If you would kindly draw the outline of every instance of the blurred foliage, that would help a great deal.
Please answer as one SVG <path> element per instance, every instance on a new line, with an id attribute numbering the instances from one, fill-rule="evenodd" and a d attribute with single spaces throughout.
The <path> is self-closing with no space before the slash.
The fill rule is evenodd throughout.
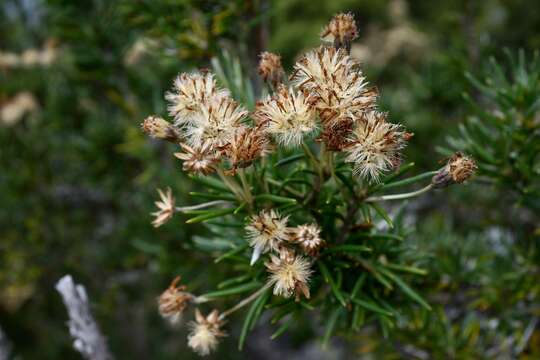
<path id="1" fill-rule="evenodd" d="M 368 78 L 382 90 L 382 107 L 416 134 L 407 152 L 423 170 L 438 156 L 435 147 L 445 145 L 449 133 L 458 134 L 458 124 L 468 113 L 474 116 L 463 124 L 472 139 L 504 165 L 495 171 L 483 157 L 479 157 L 481 175 L 476 185 L 466 187 L 445 198 L 433 195 L 427 203 L 413 204 L 420 218 L 419 237 L 407 240 L 426 253 L 426 295 L 435 310 L 430 314 L 413 309 L 409 319 L 418 319 L 418 327 L 385 341 L 369 329 L 352 338 L 355 350 L 382 357 L 482 358 L 492 355 L 482 350 L 500 347 L 499 358 L 539 358 L 540 334 L 534 326 L 520 355 L 503 352 L 522 341 L 531 322 L 538 317 L 538 202 L 522 191 L 538 188 L 537 169 L 520 165 L 520 160 L 497 145 L 488 147 L 474 135 L 479 122 L 503 141 L 502 134 L 517 124 L 508 120 L 536 106 L 539 68 L 528 56 L 524 63 L 527 82 L 522 83 L 519 56 L 514 65 L 501 54 L 502 47 L 529 51 L 540 46 L 540 13 L 532 0 L 442 1 L 365 1 L 341 0 L 322 2 L 302 0 L 251 1 L 93 0 L 4 0 L 0 5 L 0 51 L 18 53 L 52 42 L 61 56 L 50 67 L 0 67 L 0 107 L 4 108 L 20 91 L 33 93 L 39 107 L 11 126 L 0 125 L 0 296 L 0 325 L 14 346 L 14 352 L 25 358 L 79 358 L 71 348 L 64 323 L 66 314 L 52 284 L 68 271 L 88 287 L 96 316 L 118 358 L 185 358 L 183 336 L 165 328 L 155 312 L 155 297 L 178 272 L 202 287 L 218 270 L 211 265 L 201 274 L 200 259 L 184 256 L 185 240 L 200 228 L 168 223 L 166 231 L 155 232 L 149 225 L 155 186 L 171 185 L 181 203 L 189 188 L 165 144 L 148 143 L 136 126 L 149 113 L 164 114 L 163 91 L 177 72 L 194 67 L 208 67 L 210 58 L 226 47 L 253 62 L 258 51 L 265 48 L 281 53 L 290 67 L 299 49 L 314 46 L 321 28 L 336 11 L 353 11 L 361 29 L 359 43 L 373 49 L 369 62 L 362 58 Z M 412 52 L 408 41 L 401 51 L 384 55 L 384 44 L 405 25 L 427 42 Z M 504 76 L 493 66 L 490 83 L 479 77 L 480 91 L 473 91 L 464 71 L 478 75 L 489 55 L 495 55 Z M 534 131 L 526 127 L 517 127 L 517 151 Z M 291 349 L 310 339 L 310 331 L 303 327 L 295 337 Z M 488 114 L 474 112 L 461 95 L 466 92 Z M 504 89 L 518 102 L 515 110 L 506 106 Z M 503 245 L 495 244 L 488 227 L 495 226 Z M 489 111 L 501 106 L 504 124 Z M 441 289 L 453 296 L 439 301 L 436 295 Z M 235 357 L 222 343 L 223 358 Z M 466 145 L 457 147 L 473 154 L 478 151 Z M 517 86 L 507 82 L 518 78 Z M 491 185 L 478 185 L 486 179 Z"/>

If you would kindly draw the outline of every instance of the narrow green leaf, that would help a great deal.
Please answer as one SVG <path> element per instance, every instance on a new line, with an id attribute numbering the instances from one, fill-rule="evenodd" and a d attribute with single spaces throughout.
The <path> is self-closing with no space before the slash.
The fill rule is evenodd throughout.
<path id="1" fill-rule="evenodd" d="M 377 214 L 383 218 L 390 228 L 392 228 L 394 227 L 393 223 L 388 214 L 381 206 L 376 203 L 372 202 L 374 203 L 369 203 L 370 206 L 373 207 Z"/>
<path id="2" fill-rule="evenodd" d="M 227 185 L 221 181 L 217 179 L 213 178 L 209 176 L 202 177 L 200 176 L 191 176 L 190 178 L 196 182 L 201 184 L 205 186 L 205 187 L 209 187 L 220 191 L 224 191 L 229 193 L 231 192 Z"/>
<path id="3" fill-rule="evenodd" d="M 228 287 L 235 284 L 241 283 L 249 279 L 250 277 L 249 273 L 248 275 L 244 275 L 225 280 L 217 285 L 217 288 L 220 289 Z"/>
<path id="4" fill-rule="evenodd" d="M 214 260 L 214 263 L 218 263 L 225 259 L 238 254 L 242 252 L 249 247 L 249 244 L 246 243 L 233 249 L 230 251 L 220 256 Z"/>
<path id="5" fill-rule="evenodd" d="M 305 157 L 305 154 L 301 153 L 300 154 L 296 154 L 285 158 L 277 162 L 274 166 L 275 167 L 283 166 L 284 165 L 289 164 Z"/>
<path id="6" fill-rule="evenodd" d="M 220 194 L 206 193 L 194 192 L 190 192 L 189 194 L 194 197 L 209 200 L 225 200 L 236 201 L 237 199 L 234 195 L 226 194 Z"/>
<path id="7" fill-rule="evenodd" d="M 328 248 L 323 251 L 323 254 L 330 253 L 343 252 L 347 253 L 348 252 L 370 252 L 373 250 L 372 249 L 366 246 L 362 245 L 346 244 L 342 244 L 344 245 L 338 245 L 332 246 Z"/>
<path id="8" fill-rule="evenodd" d="M 276 203 L 295 203 L 298 201 L 296 200 L 297 199 L 280 196 L 269 194 L 262 194 L 260 195 L 255 196 L 255 200 L 270 201 Z"/>
<path id="9" fill-rule="evenodd" d="M 254 328 L 257 322 L 262 314 L 265 305 L 270 297 L 272 293 L 271 289 L 267 289 L 266 291 L 262 293 L 256 301 L 257 304 L 250 329 L 251 330 Z"/>
<path id="10" fill-rule="evenodd" d="M 383 268 L 378 268 L 382 273 L 390 279 L 407 295 L 413 300 L 415 301 L 423 307 L 428 310 L 432 309 L 430 305 L 417 293 L 411 288 L 398 276 L 387 270 Z"/>
<path id="11" fill-rule="evenodd" d="M 433 177 L 437 172 L 438 171 L 431 171 L 412 177 L 398 181 L 386 184 L 383 185 L 382 189 L 384 190 L 396 187 L 403 186 L 415 183 L 422 180 Z"/>
<path id="12" fill-rule="evenodd" d="M 340 290 L 336 283 L 333 279 L 328 269 L 325 264 L 321 261 L 319 259 L 318 264 L 324 279 L 330 286 L 333 293 L 336 298 L 341 304 L 342 306 L 346 307 L 347 303 L 343 294 Z"/>
<path id="13" fill-rule="evenodd" d="M 259 288 L 261 284 L 257 282 L 251 282 L 249 283 L 240 285 L 236 287 L 229 288 L 222 290 L 215 291 L 202 295 L 205 297 L 210 299 L 212 298 L 216 298 L 243 293 Z"/>
<path id="14" fill-rule="evenodd" d="M 328 321 L 323 338 L 322 342 L 324 350 L 325 349 L 326 349 L 329 341 L 334 331 L 339 318 L 343 311 L 343 308 L 336 308 L 332 313 Z"/>
<path id="15" fill-rule="evenodd" d="M 382 264 L 386 267 L 394 270 L 411 273 L 419 275 L 427 275 L 428 273 L 426 270 L 411 266 L 401 265 L 389 263 L 385 263 L 387 264 Z"/>
<path id="16" fill-rule="evenodd" d="M 393 315 L 392 313 L 384 309 L 373 302 L 369 300 L 364 298 L 360 298 L 356 297 L 351 299 L 352 302 L 366 309 L 383 315 L 392 317 Z"/>
<path id="17" fill-rule="evenodd" d="M 242 350 L 248 332 L 249 332 L 254 315 L 256 311 L 257 305 L 258 307 L 257 301 L 254 301 L 251 305 L 247 314 L 244 320 L 244 321 L 239 339 L 238 348 L 240 350 Z M 257 300 L 260 299 L 263 294 L 261 294 Z"/>
<path id="18" fill-rule="evenodd" d="M 275 339 L 281 335 L 292 325 L 294 319 L 295 318 L 291 315 L 289 319 L 288 319 L 271 335 L 270 339 L 273 340 Z"/>
<path id="19" fill-rule="evenodd" d="M 236 208 L 225 208 L 227 209 L 222 209 L 209 212 L 207 214 L 203 214 L 187 220 L 186 223 L 189 224 L 197 223 L 201 222 L 218 217 L 222 217 L 223 216 L 234 212 Z"/>

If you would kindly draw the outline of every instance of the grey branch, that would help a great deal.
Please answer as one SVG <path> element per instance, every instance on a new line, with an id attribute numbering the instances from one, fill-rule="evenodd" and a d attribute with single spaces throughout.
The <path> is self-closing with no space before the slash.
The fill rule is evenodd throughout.
<path id="1" fill-rule="evenodd" d="M 69 318 L 68 325 L 71 336 L 74 338 L 73 347 L 82 354 L 85 359 L 94 360 L 110 360 L 112 357 L 107 346 L 106 340 L 102 335 L 90 311 L 88 297 L 84 286 L 75 284 L 71 275 L 65 275 L 56 283 L 56 289 L 61 295 L 68 312 Z"/>
<path id="2" fill-rule="evenodd" d="M 0 329 L 0 360 L 7 360 L 10 358 L 11 348 L 10 344 L 7 338 L 3 332 L 1 328 Z"/>

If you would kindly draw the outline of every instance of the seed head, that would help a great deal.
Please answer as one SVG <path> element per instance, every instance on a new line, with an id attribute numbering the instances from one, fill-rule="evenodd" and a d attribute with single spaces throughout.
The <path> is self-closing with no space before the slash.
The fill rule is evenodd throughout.
<path id="1" fill-rule="evenodd" d="M 364 112 L 374 108 L 377 97 L 377 91 L 369 87 L 356 61 L 351 58 L 344 50 L 331 48 L 320 47 L 307 53 L 295 64 L 291 80 L 294 85 L 303 91 L 313 94 L 314 102 L 323 124 L 331 126 L 359 118 Z"/>
<path id="2" fill-rule="evenodd" d="M 175 79 L 172 91 L 167 93 L 165 97 L 169 104 L 168 108 L 170 116 L 174 117 L 177 125 L 181 125 L 190 121 L 192 116 L 201 110 L 202 104 L 207 104 L 213 100 L 221 98 L 229 95 L 229 91 L 225 89 L 218 89 L 213 73 L 207 72 L 194 72 L 192 73 L 182 73 Z"/>
<path id="3" fill-rule="evenodd" d="M 344 48 L 348 51 L 350 50 L 351 42 L 358 37 L 358 30 L 352 13 L 341 13 L 334 16 L 331 20 L 328 25 L 323 28 L 321 35 L 321 39 L 333 42 L 334 46 L 337 48 Z"/>
<path id="4" fill-rule="evenodd" d="M 302 248 L 308 255 L 315 256 L 324 243 L 320 236 L 321 230 L 317 224 L 304 224 L 291 229 L 291 241 L 298 243 Z"/>
<path id="5" fill-rule="evenodd" d="M 281 63 L 281 58 L 279 55 L 269 52 L 263 52 L 260 56 L 258 71 L 263 80 L 269 83 L 275 88 L 283 82 L 283 78 L 285 77 L 285 73 Z"/>
<path id="6" fill-rule="evenodd" d="M 449 159 L 447 163 L 432 179 L 432 185 L 436 188 L 443 188 L 456 183 L 462 183 L 469 179 L 473 175 L 477 168 L 475 161 L 471 158 L 466 156 L 460 152 L 455 152 Z"/>
<path id="7" fill-rule="evenodd" d="M 377 182 L 382 173 L 389 171 L 399 166 L 401 159 L 401 150 L 406 146 L 406 142 L 413 134 L 406 133 L 400 125 L 390 123 L 386 121 L 386 114 L 379 112 L 370 112 L 358 122 L 353 130 L 352 137 L 353 144 L 346 148 L 347 156 L 345 160 L 354 164 L 354 172 L 362 178 Z"/>
<path id="8" fill-rule="evenodd" d="M 161 316 L 169 321 L 173 324 L 177 324 L 181 321 L 182 315 L 189 303 L 195 297 L 186 291 L 186 285 L 178 285 L 181 279 L 178 275 L 171 283 L 169 287 L 162 293 L 158 300 L 159 312 Z"/>
<path id="9" fill-rule="evenodd" d="M 281 86 L 274 95 L 261 102 L 258 103 L 253 117 L 258 120 L 260 124 L 264 124 L 265 131 L 276 139 L 279 144 L 286 147 L 294 147 L 300 145 L 304 137 L 317 129 L 316 112 L 311 103 L 314 99 L 311 95 L 307 95 L 302 92 L 296 92 L 283 86 Z"/>
<path id="10" fill-rule="evenodd" d="M 199 112 L 193 114 L 191 121 L 185 127 L 189 144 L 195 146 L 201 146 L 204 144 L 209 144 L 212 150 L 216 150 L 232 141 L 237 128 L 242 125 L 242 121 L 248 113 L 244 108 L 230 97 L 222 97 L 208 102 L 201 105 Z"/>
<path id="11" fill-rule="evenodd" d="M 249 166 L 258 158 L 266 155 L 270 150 L 268 138 L 262 130 L 262 126 L 260 125 L 253 128 L 247 127 L 241 127 L 237 129 L 232 141 L 223 148 L 223 153 L 228 159 L 231 165 L 231 169 L 227 172 L 233 176 L 239 168 L 244 168 Z"/>
<path id="12" fill-rule="evenodd" d="M 157 189 L 160 197 L 160 201 L 156 201 L 155 204 L 159 210 L 151 214 L 156 218 L 152 223 L 154 227 L 158 227 L 166 223 L 171 219 L 174 214 L 175 210 L 175 199 L 172 194 L 172 190 L 168 187 L 165 194 L 161 189 Z"/>
<path id="13" fill-rule="evenodd" d="M 271 250 L 277 251 L 280 244 L 288 239 L 288 230 L 287 225 L 288 217 L 281 218 L 278 212 L 272 209 L 268 211 L 264 210 L 258 214 L 252 216 L 250 222 L 246 227 L 247 237 L 250 244 L 253 248 L 253 255 L 251 260 L 251 264 L 254 264 L 262 253 L 265 253 Z"/>
<path id="14" fill-rule="evenodd" d="M 272 255 L 270 257 L 270 262 L 264 263 L 271 275 L 268 281 L 274 285 L 274 294 L 279 296 L 290 297 L 294 294 L 298 302 L 301 293 L 309 299 L 310 295 L 308 282 L 312 272 L 310 262 L 305 258 L 298 256 L 287 250 L 282 250 L 279 257 Z"/>
<path id="15" fill-rule="evenodd" d="M 141 125 L 143 131 L 151 137 L 165 140 L 177 143 L 181 140 L 180 132 L 171 124 L 165 120 L 159 117 L 155 116 L 150 116 L 145 119 Z"/>
<path id="16" fill-rule="evenodd" d="M 219 338 L 226 336 L 226 334 L 219 328 L 224 324 L 219 318 L 219 314 L 217 310 L 213 310 L 207 317 L 203 316 L 197 308 L 195 312 L 196 321 L 190 324 L 191 331 L 188 337 L 188 345 L 197 353 L 202 356 L 208 355 L 215 350 L 219 342 Z"/>
<path id="17" fill-rule="evenodd" d="M 206 143 L 198 146 L 190 146 L 184 143 L 180 144 L 183 152 L 174 153 L 174 156 L 183 161 L 183 170 L 189 173 L 207 175 L 215 171 L 215 164 L 220 161 L 219 155 L 216 152 L 212 151 L 210 144 Z"/>

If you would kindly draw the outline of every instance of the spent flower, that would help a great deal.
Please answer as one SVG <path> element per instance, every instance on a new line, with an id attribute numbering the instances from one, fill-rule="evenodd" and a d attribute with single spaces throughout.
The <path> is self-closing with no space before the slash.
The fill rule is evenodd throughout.
<path id="1" fill-rule="evenodd" d="M 171 282 L 169 287 L 161 294 L 158 300 L 159 312 L 161 316 L 173 324 L 177 324 L 181 321 L 182 315 L 185 310 L 194 297 L 191 293 L 186 292 L 187 287 L 184 285 L 178 285 L 182 277 L 178 276 Z"/>
<path id="2" fill-rule="evenodd" d="M 354 164 L 354 172 L 362 178 L 372 181 L 377 182 L 383 173 L 394 169 L 399 166 L 402 157 L 401 152 L 405 147 L 407 141 L 413 135 L 404 131 L 401 125 L 390 123 L 386 121 L 386 114 L 379 112 L 369 112 L 357 124 L 352 133 L 352 145 L 346 148 L 347 156 L 345 160 Z"/>
<path id="3" fill-rule="evenodd" d="M 175 80 L 173 90 L 167 93 L 165 97 L 169 102 L 168 110 L 170 115 L 175 119 L 177 125 L 181 125 L 191 120 L 192 116 L 201 111 L 201 106 L 207 104 L 213 100 L 228 96 L 230 91 L 218 88 L 216 81 L 213 74 L 209 72 L 194 72 L 192 73 L 181 73 Z"/>
<path id="4" fill-rule="evenodd" d="M 178 129 L 170 123 L 162 118 L 157 116 L 150 116 L 145 119 L 141 125 L 143 131 L 151 137 L 154 138 L 165 140 L 176 143 L 181 140 L 181 135 Z"/>
<path id="5" fill-rule="evenodd" d="M 253 115 L 261 124 L 265 124 L 265 131 L 276 139 L 278 143 L 286 147 L 294 147 L 300 145 L 305 136 L 317 129 L 317 121 L 316 113 L 311 103 L 314 98 L 301 92 L 281 86 L 273 96 L 269 96 L 266 100 L 259 102 Z"/>
<path id="6" fill-rule="evenodd" d="M 303 257 L 294 255 L 290 250 L 281 250 L 279 256 L 273 255 L 270 256 L 270 261 L 265 263 L 267 270 L 271 274 L 268 281 L 274 286 L 273 294 L 279 296 L 290 297 L 294 294 L 297 302 L 302 294 L 306 298 L 310 299 L 310 294 L 308 283 L 312 272 L 310 261 Z"/>
<path id="7" fill-rule="evenodd" d="M 199 145 L 190 146 L 183 143 L 180 145 L 183 151 L 181 152 L 174 153 L 174 156 L 183 161 L 183 170 L 190 173 L 197 174 L 207 175 L 215 171 L 215 165 L 221 160 L 216 152 L 212 150 L 210 143 Z"/>
<path id="8" fill-rule="evenodd" d="M 344 47 L 348 51 L 350 50 L 351 42 L 359 36 L 353 13 L 341 13 L 334 16 L 329 23 L 329 24 L 324 27 L 321 33 L 321 38 L 324 40 L 331 41 L 336 48 Z"/>
<path id="9" fill-rule="evenodd" d="M 269 83 L 275 88 L 282 83 L 285 76 L 285 73 L 281 63 L 281 58 L 279 55 L 269 52 L 264 52 L 260 54 L 260 59 L 258 67 L 258 72 L 261 77 L 265 81 Z"/>
<path id="10" fill-rule="evenodd" d="M 279 249 L 279 245 L 284 241 L 288 240 L 288 230 L 287 225 L 288 217 L 281 217 L 277 211 L 273 209 L 267 211 L 266 209 L 251 217 L 250 222 L 245 228 L 250 246 L 253 246 L 253 253 L 251 261 L 251 265 L 255 263 L 261 254 L 265 253 L 271 250 L 275 251 Z"/>
<path id="11" fill-rule="evenodd" d="M 195 317 L 196 321 L 190 324 L 191 330 L 188 336 L 188 345 L 197 353 L 202 356 L 208 355 L 215 350 L 219 342 L 219 338 L 226 336 L 226 335 L 221 329 L 223 322 L 219 317 L 218 310 L 214 310 L 207 316 L 205 318 L 197 308 L 195 311 Z"/>
<path id="12" fill-rule="evenodd" d="M 154 227 L 158 227 L 166 223 L 171 219 L 174 214 L 175 210 L 175 199 L 173 195 L 170 186 L 164 193 L 161 189 L 157 189 L 161 200 L 154 202 L 158 209 L 158 211 L 151 213 L 155 218 L 152 223 Z"/>
<path id="13" fill-rule="evenodd" d="M 432 185 L 436 188 L 443 188 L 453 184 L 459 184 L 464 182 L 470 178 L 473 175 L 477 168 L 475 161 L 471 158 L 466 156 L 461 152 L 457 152 L 448 159 L 447 164 L 441 169 L 438 172 L 432 179 Z"/>
<path id="14" fill-rule="evenodd" d="M 316 224 L 305 224 L 298 226 L 291 229 L 291 241 L 298 243 L 301 247 L 308 255 L 315 256 L 324 243 L 320 236 L 321 228 Z"/>

